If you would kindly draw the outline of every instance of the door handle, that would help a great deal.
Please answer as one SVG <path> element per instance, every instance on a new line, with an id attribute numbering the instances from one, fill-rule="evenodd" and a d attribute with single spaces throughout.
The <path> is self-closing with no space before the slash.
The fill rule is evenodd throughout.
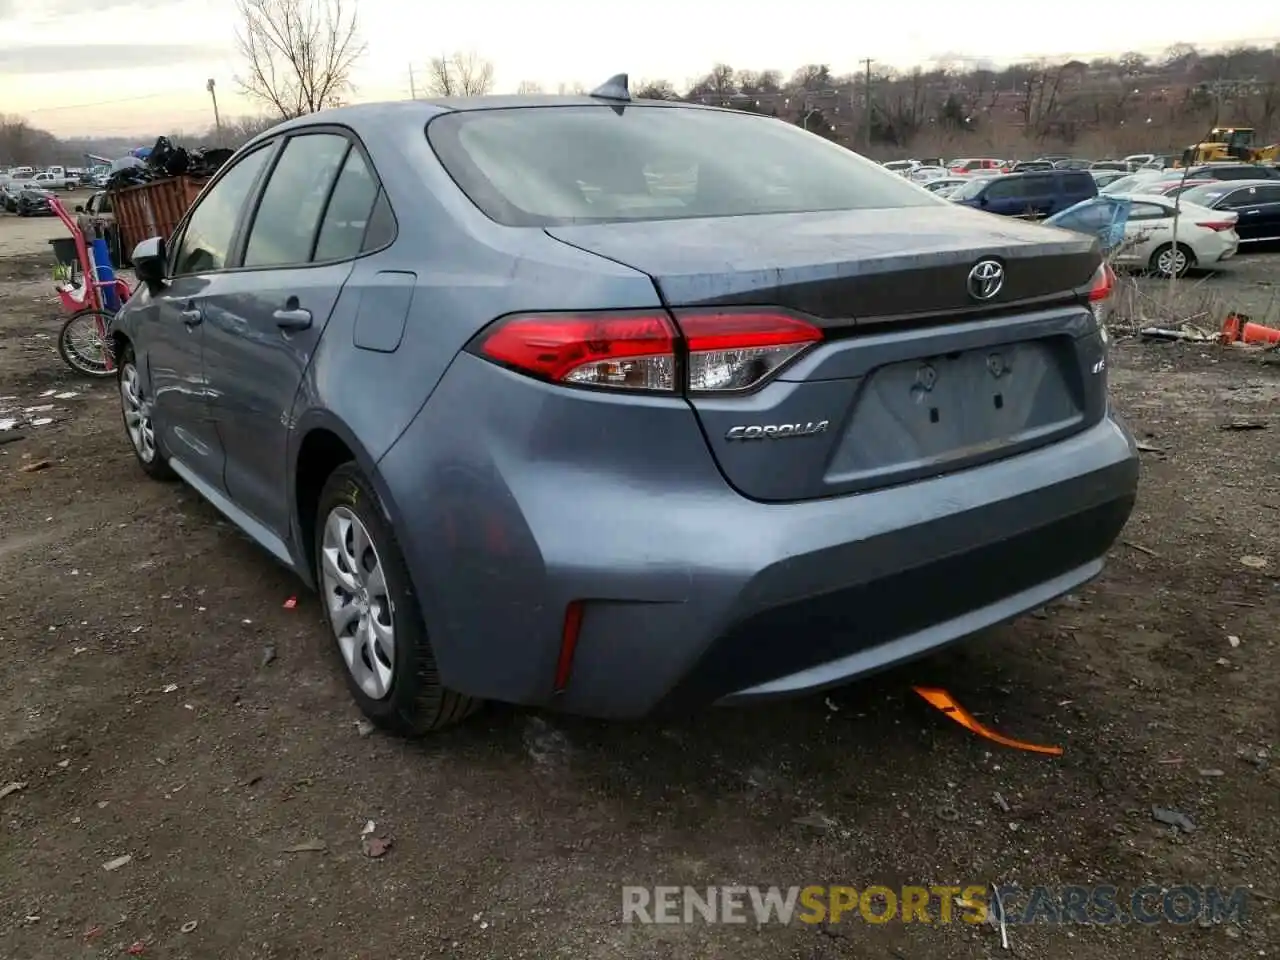
<path id="1" fill-rule="evenodd" d="M 193 327 L 201 323 L 203 318 L 201 310 L 192 306 L 188 306 L 180 311 L 184 323 L 188 328 Z"/>
<path id="2" fill-rule="evenodd" d="M 312 324 L 312 315 L 310 311 L 304 308 L 296 308 L 294 309 L 283 309 L 275 311 L 273 316 L 279 328 L 287 331 L 308 329 Z"/>
<path id="3" fill-rule="evenodd" d="M 1245 210 L 1244 213 L 1246 215 L 1256 215 L 1260 213 L 1260 211 L 1255 209 L 1256 210 Z"/>

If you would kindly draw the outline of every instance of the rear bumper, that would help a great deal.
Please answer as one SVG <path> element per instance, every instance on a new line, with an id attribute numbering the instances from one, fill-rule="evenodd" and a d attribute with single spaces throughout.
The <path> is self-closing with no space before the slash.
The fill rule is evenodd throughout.
<path id="1" fill-rule="evenodd" d="M 793 504 L 761 504 L 735 494 L 716 471 L 692 414 L 681 401 L 647 400 L 623 407 L 608 436 L 574 430 L 573 412 L 591 401 L 531 382 L 465 356 L 456 363 L 418 419 L 379 465 L 445 684 L 471 695 L 609 717 L 641 716 L 660 708 L 778 697 L 831 686 L 917 656 L 1034 608 L 1094 577 L 1131 511 L 1138 481 L 1137 451 L 1125 428 L 1111 416 L 1072 438 L 1005 460 L 941 477 L 850 496 Z M 552 689 L 567 603 L 581 600 L 585 608 L 570 680 L 563 692 Z"/>

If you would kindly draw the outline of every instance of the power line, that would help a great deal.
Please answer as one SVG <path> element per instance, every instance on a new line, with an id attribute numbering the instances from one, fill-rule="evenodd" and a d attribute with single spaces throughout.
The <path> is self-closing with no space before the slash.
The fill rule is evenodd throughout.
<path id="1" fill-rule="evenodd" d="M 136 97 L 69 105 L 62 105 L 50 107 L 28 108 L 23 110 L 23 114 L 32 114 L 84 109 L 95 107 L 106 106 L 135 102 L 139 102 L 163 98 L 171 95 L 171 93 L 162 93 Z"/>

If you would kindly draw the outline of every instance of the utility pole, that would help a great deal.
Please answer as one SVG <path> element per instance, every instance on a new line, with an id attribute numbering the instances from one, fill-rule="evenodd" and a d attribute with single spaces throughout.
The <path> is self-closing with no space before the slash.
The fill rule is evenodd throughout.
<path id="1" fill-rule="evenodd" d="M 220 146 L 224 143 L 220 114 L 216 97 L 215 82 L 214 78 L 208 78 L 206 87 L 211 97 L 212 101 L 217 139 Z"/>
<path id="2" fill-rule="evenodd" d="M 871 69 L 874 62 L 873 58 L 864 58 L 863 62 L 865 69 L 865 147 L 869 152 L 872 142 L 872 74 Z"/>
<path id="3" fill-rule="evenodd" d="M 409 65 L 409 82 L 411 95 L 411 99 L 417 100 L 414 72 L 412 62 Z"/>

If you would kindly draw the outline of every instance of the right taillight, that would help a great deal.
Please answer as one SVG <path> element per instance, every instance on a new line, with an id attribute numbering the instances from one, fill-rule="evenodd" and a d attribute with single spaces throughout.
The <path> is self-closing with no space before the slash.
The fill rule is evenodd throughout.
<path id="1" fill-rule="evenodd" d="M 676 320 L 685 337 L 688 351 L 688 390 L 692 393 L 739 391 L 752 389 L 767 380 L 782 367 L 824 337 L 820 328 L 797 317 L 777 312 L 744 310 L 740 311 L 677 311 Z"/>
<path id="2" fill-rule="evenodd" d="M 784 366 L 824 338 L 820 328 L 805 320 L 781 311 L 749 307 L 745 309 L 701 309 L 677 311 L 675 325 L 667 315 L 652 311 L 637 312 L 517 315 L 500 320 L 472 344 L 471 351 L 501 365 L 536 378 L 565 385 L 652 392 L 729 393 L 752 390 L 770 379 Z"/>
<path id="3" fill-rule="evenodd" d="M 1236 224 L 1236 220 L 1224 220 L 1218 221 L 1198 222 L 1196 225 L 1203 228 L 1209 229 L 1215 232 L 1222 232 L 1233 229 Z"/>

